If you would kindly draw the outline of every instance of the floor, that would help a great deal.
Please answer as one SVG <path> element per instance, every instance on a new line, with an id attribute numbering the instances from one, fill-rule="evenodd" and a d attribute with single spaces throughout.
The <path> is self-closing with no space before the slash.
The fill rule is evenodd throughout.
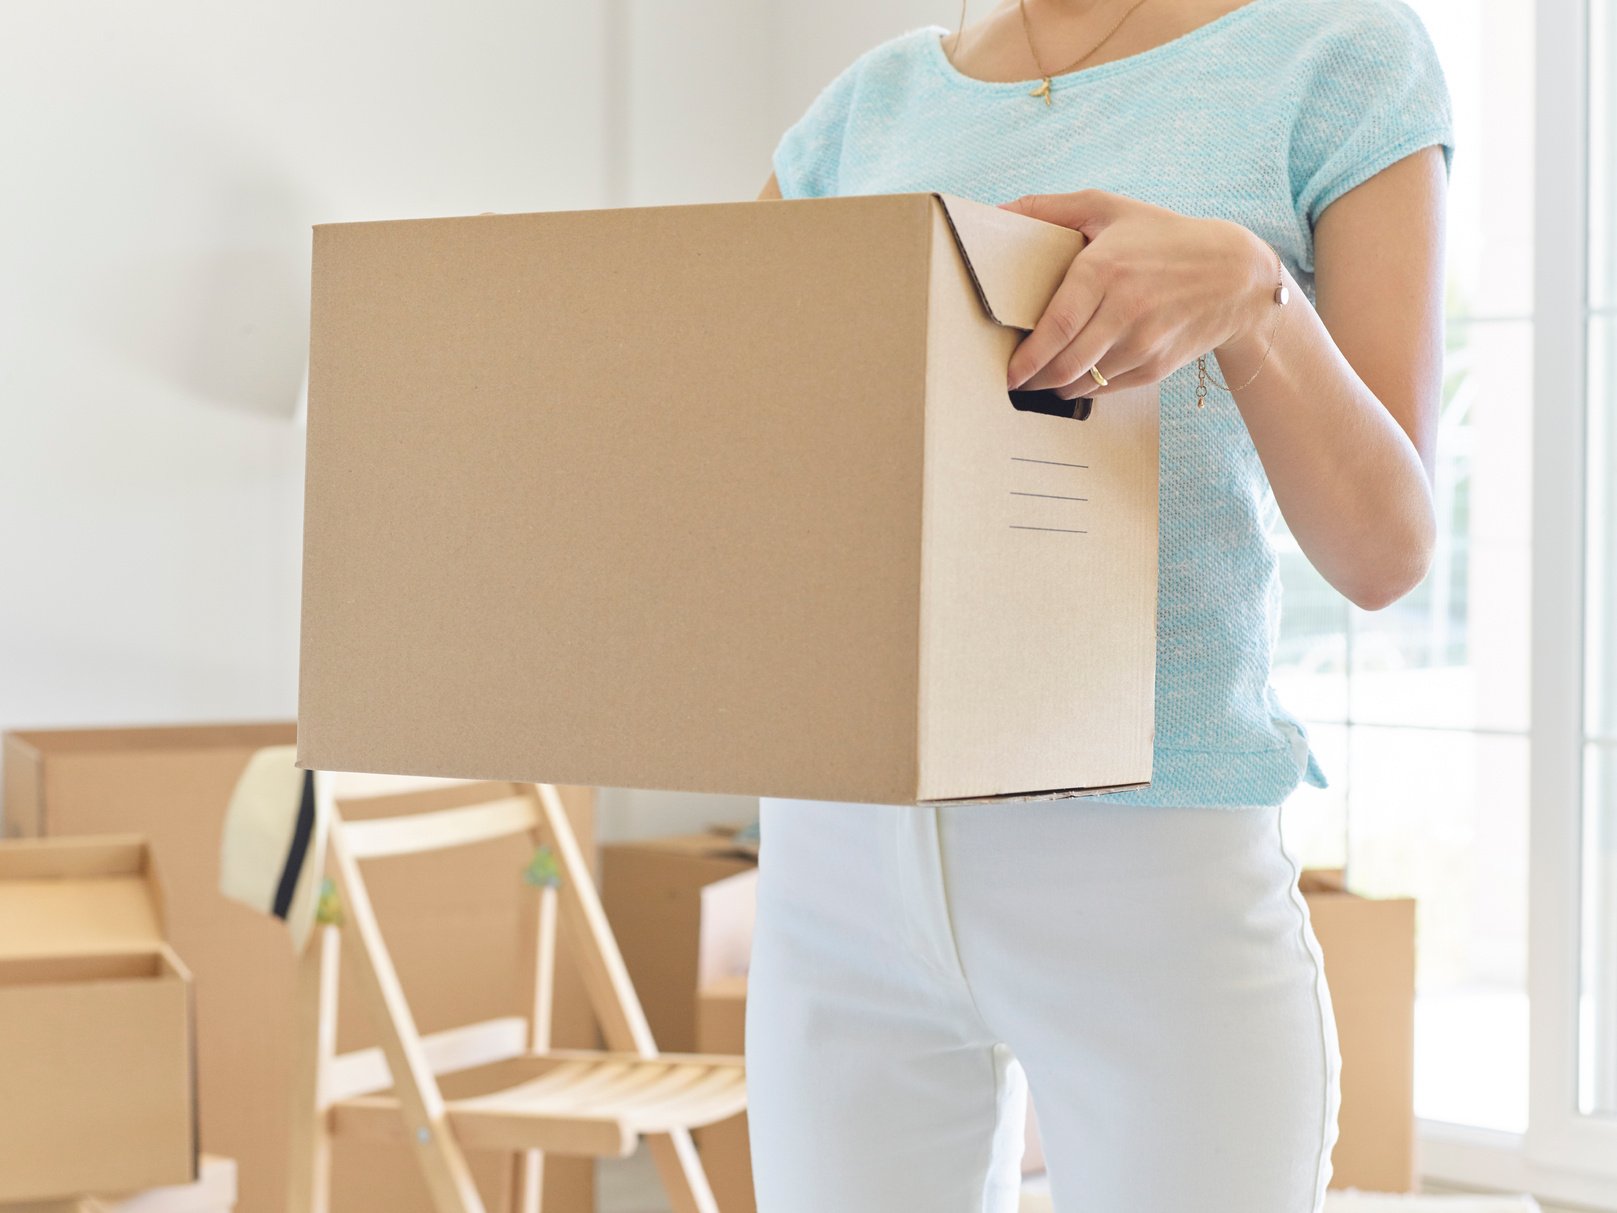
<path id="1" fill-rule="evenodd" d="M 647 1152 L 642 1150 L 628 1159 L 603 1161 L 598 1164 L 598 1213 L 668 1213 L 669 1206 L 662 1194 L 654 1167 Z M 1042 1213 L 1049 1208 L 1039 1177 L 1031 1177 L 1025 1192 L 1022 1213 Z M 1541 1213 L 1578 1213 L 1578 1211 L 1541 1204 Z M 1427 1190 L 1431 1195 L 1450 1190 L 1431 1185 Z"/>

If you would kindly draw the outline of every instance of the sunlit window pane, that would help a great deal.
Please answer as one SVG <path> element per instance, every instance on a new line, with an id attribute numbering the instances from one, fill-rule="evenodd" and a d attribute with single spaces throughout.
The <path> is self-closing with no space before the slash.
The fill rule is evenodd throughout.
<path id="1" fill-rule="evenodd" d="M 1592 307 L 1609 310 L 1617 306 L 1617 9 L 1608 1 L 1589 4 L 1590 37 L 1589 114 L 1590 246 L 1590 300 Z"/>
<path id="2" fill-rule="evenodd" d="M 1340 725 L 1315 723 L 1308 726 L 1311 745 L 1328 775 L 1330 786 L 1322 790 L 1302 784 L 1286 802 L 1281 815 L 1286 845 L 1306 868 L 1344 868 L 1346 863 L 1347 814 L 1348 729 Z"/>
<path id="3" fill-rule="evenodd" d="M 1347 878 L 1355 891 L 1374 896 L 1408 895 L 1417 898 L 1416 1112 L 1420 1117 L 1516 1132 L 1526 1130 L 1528 1056 L 1526 974 L 1527 877 L 1527 745 L 1525 739 L 1451 731 L 1357 727 L 1351 733 Z"/>
<path id="4" fill-rule="evenodd" d="M 1579 1106 L 1585 1114 L 1617 1115 L 1617 746 L 1589 746 L 1586 773 L 1583 842 L 1582 903 L 1579 1080 Z"/>
<path id="5" fill-rule="evenodd" d="M 1432 567 L 1422 583 L 1402 600 L 1379 612 L 1350 612 L 1350 719 L 1357 722 L 1523 731 L 1527 728 L 1530 578 L 1531 418 L 1524 389 L 1502 390 L 1504 384 L 1523 384 L 1531 378 L 1532 329 L 1530 324 L 1450 321 L 1433 490 L 1439 538 Z"/>
<path id="6" fill-rule="evenodd" d="M 1523 317 L 1530 313 L 1533 284 L 1533 197 L 1534 17 L 1532 4 L 1511 2 L 1479 4 L 1474 0 L 1410 0 L 1431 35 L 1445 73 L 1453 103 L 1456 146 L 1447 212 L 1449 313 L 1456 316 Z"/>
<path id="7" fill-rule="evenodd" d="M 1274 537 L 1282 579 L 1283 595 L 1280 632 L 1274 655 L 1272 681 L 1279 699 L 1288 709 L 1307 721 L 1346 722 L 1348 703 L 1348 602 L 1320 576 L 1282 522 Z"/>
<path id="8" fill-rule="evenodd" d="M 1586 433 L 1588 452 L 1586 481 L 1585 562 L 1586 605 L 1585 650 L 1586 732 L 1595 737 L 1617 742 L 1617 317 L 1593 317 L 1588 329 L 1589 405 Z"/>

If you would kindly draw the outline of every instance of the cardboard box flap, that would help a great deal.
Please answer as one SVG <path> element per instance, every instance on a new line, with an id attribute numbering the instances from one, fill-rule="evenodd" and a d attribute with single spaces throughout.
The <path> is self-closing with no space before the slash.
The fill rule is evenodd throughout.
<path id="1" fill-rule="evenodd" d="M 995 207 L 939 193 L 932 194 L 943 209 L 968 272 L 988 316 L 1001 326 L 1031 330 L 1063 279 L 1069 265 L 1088 241 L 1078 232 Z"/>
<path id="2" fill-rule="evenodd" d="M 0 845 L 0 958 L 75 955 L 156 948 L 164 942 L 160 896 L 147 843 L 139 835 L 16 840 Z"/>

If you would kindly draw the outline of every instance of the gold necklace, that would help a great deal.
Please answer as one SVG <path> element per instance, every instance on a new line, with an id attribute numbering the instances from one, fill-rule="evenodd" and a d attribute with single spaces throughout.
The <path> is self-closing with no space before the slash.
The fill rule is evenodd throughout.
<path id="1" fill-rule="evenodd" d="M 1028 95 L 1043 98 L 1047 106 L 1052 105 L 1052 77 L 1071 71 L 1092 55 L 1113 35 L 1123 22 L 1145 0 L 1135 0 L 1106 34 L 1087 51 L 1083 56 L 1055 72 L 1046 72 L 1043 68 L 1034 45 L 1024 0 L 1018 0 L 1022 24 L 1030 53 L 1042 82 Z"/>

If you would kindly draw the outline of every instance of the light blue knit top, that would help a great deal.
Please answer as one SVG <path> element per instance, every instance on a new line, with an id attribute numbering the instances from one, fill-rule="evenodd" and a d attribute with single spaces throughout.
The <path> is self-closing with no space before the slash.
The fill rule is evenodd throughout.
<path id="1" fill-rule="evenodd" d="M 1446 82 L 1427 29 L 1404 0 L 1254 0 L 1156 48 L 1055 78 L 1051 107 L 1027 95 L 1034 82 L 984 82 L 961 74 L 944 54 L 937 25 L 899 35 L 867 51 L 829 83 L 775 149 L 774 170 L 786 198 L 937 190 L 987 202 L 1096 186 L 1188 214 L 1238 221 L 1275 246 L 1312 303 L 1314 295 L 1313 225 L 1326 205 L 1376 172 L 1424 146 L 1441 144 L 1446 168 L 1453 166 L 1452 113 Z M 1098 799 L 1148 805 L 1278 805 L 1304 779 L 1316 787 L 1327 783 L 1301 724 L 1279 701 L 1268 681 L 1281 608 L 1277 561 L 1269 535 L 1278 517 L 1272 491 L 1234 401 L 1211 386 L 1204 411 L 1194 405 L 1195 362 L 1166 378 L 1161 393 L 1160 566 L 1153 785 Z"/>

